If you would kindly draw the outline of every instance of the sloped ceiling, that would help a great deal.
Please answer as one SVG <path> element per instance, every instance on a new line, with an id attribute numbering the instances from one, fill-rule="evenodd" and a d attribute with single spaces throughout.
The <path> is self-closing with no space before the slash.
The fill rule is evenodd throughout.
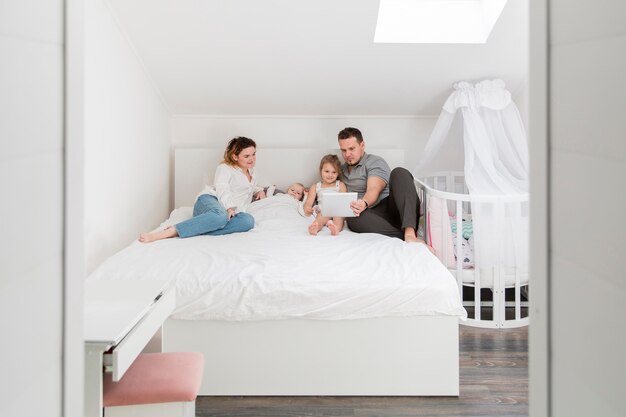
<path id="1" fill-rule="evenodd" d="M 487 43 L 478 45 L 420 44 L 373 44 L 379 0 L 108 0 L 113 13 L 163 96 L 173 114 L 258 115 L 437 115 L 454 82 L 461 80 L 477 81 L 488 78 L 502 78 L 514 96 L 526 88 L 528 58 L 528 0 L 509 0 Z"/>

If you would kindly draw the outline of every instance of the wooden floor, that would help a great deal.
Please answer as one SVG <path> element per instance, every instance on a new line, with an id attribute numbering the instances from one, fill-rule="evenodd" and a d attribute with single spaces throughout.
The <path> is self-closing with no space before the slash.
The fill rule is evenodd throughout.
<path id="1" fill-rule="evenodd" d="M 527 328 L 501 330 L 473 328 L 461 325 L 460 330 L 460 397 L 198 397 L 196 404 L 196 415 L 200 417 L 227 416 L 287 417 L 300 416 L 355 416 L 359 417 L 388 416 L 400 417 L 407 416 L 494 416 L 503 417 L 528 415 L 528 335 Z"/>

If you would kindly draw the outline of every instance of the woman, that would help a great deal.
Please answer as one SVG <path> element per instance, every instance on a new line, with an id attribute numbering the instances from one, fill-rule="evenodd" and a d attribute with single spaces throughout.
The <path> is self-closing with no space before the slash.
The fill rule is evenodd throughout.
<path id="1" fill-rule="evenodd" d="M 262 188 L 257 186 L 253 168 L 256 162 L 256 143 L 251 139 L 244 137 L 236 137 L 229 142 L 224 154 L 224 161 L 217 166 L 215 174 L 215 185 L 206 187 L 198 197 L 194 206 L 192 218 L 157 232 L 140 234 L 139 241 L 146 243 L 157 240 L 175 237 L 183 238 L 200 235 L 221 235 L 240 232 L 246 232 L 254 227 L 254 218 L 249 214 L 245 212 L 246 205 L 253 200 L 266 198 Z"/>

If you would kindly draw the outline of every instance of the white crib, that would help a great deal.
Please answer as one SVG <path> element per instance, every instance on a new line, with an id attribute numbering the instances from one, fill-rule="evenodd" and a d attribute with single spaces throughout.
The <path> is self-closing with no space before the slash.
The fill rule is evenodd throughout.
<path id="1" fill-rule="evenodd" d="M 455 239 L 456 252 L 460 252 L 463 245 L 463 216 L 471 212 L 471 201 L 464 179 L 464 172 L 444 172 L 433 174 L 415 181 L 422 204 L 424 222 L 420 231 L 430 245 L 435 241 L 439 243 L 433 246 L 438 257 L 457 279 L 459 290 L 468 313 L 467 325 L 488 328 L 512 328 L 528 325 L 529 319 L 528 297 L 529 287 L 528 265 L 499 265 L 487 268 L 463 266 L 464 256 L 459 256 L 449 251 L 455 251 L 450 243 Z M 426 232 L 435 217 L 441 222 L 440 239 Z M 499 201 L 527 203 L 528 196 L 498 196 Z M 472 195 L 471 200 L 489 203 L 494 200 L 494 196 L 480 196 Z M 452 234 L 451 225 L 456 227 L 456 238 Z M 474 240 L 481 238 L 474 235 Z"/>

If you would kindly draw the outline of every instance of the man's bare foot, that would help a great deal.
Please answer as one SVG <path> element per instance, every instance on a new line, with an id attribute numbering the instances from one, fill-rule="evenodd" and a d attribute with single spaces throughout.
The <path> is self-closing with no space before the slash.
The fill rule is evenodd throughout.
<path id="1" fill-rule="evenodd" d="M 326 224 L 331 233 L 331 235 L 336 236 L 339 232 L 340 231 L 337 225 L 331 220 L 329 220 Z"/>
<path id="2" fill-rule="evenodd" d="M 423 239 L 419 238 L 417 238 L 417 242 L 422 244 L 426 246 L 430 252 L 434 255 L 436 255 L 433 247 L 426 243 Z"/>
<path id="3" fill-rule="evenodd" d="M 405 236 L 405 242 L 408 243 L 417 243 L 425 245 L 434 256 L 435 254 L 434 249 L 429 245 L 422 239 L 415 236 Z"/>
<path id="4" fill-rule="evenodd" d="M 308 228 L 309 233 L 314 236 L 316 236 L 318 233 L 320 229 L 319 230 L 318 224 L 315 220 Z"/>
<path id="5" fill-rule="evenodd" d="M 178 236 L 178 234 L 175 227 L 170 226 L 164 230 L 150 233 L 141 233 L 138 240 L 143 243 L 148 243 L 154 241 L 173 237 Z"/>

